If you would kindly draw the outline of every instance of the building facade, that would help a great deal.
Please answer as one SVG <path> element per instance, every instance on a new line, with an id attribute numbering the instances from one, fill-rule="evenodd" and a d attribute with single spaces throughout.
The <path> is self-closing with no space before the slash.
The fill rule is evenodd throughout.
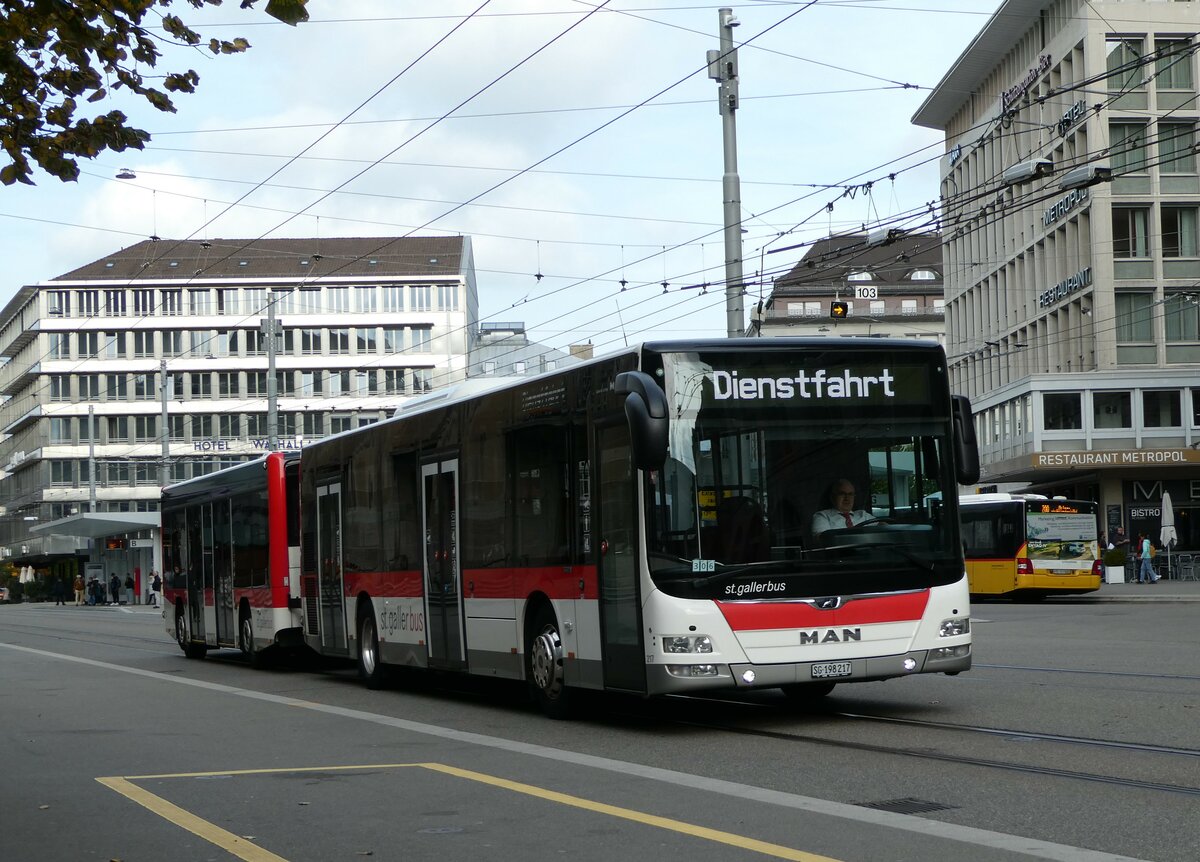
<path id="1" fill-rule="evenodd" d="M 139 243 L 45 282 L 21 288 L 0 315 L 0 466 L 0 558 L 18 565 L 75 565 L 83 559 L 111 558 L 119 571 L 150 570 L 160 487 L 262 455 L 271 448 L 301 448 L 305 442 L 383 419 L 405 399 L 464 379 L 470 342 L 478 326 L 478 303 L 470 239 L 463 237 L 373 238 L 181 241 L 159 240 Z"/>
<path id="2" fill-rule="evenodd" d="M 1109 532 L 1159 534 L 1163 492 L 1171 493 L 1180 548 L 1200 549 L 1200 233 L 1200 178 L 1195 150 L 1198 103 L 1196 58 L 1200 3 L 1160 0 L 1005 0 L 913 117 L 916 124 L 946 132 L 946 152 L 941 164 L 947 300 L 947 344 L 955 390 L 971 397 L 976 413 L 985 483 L 1014 482 L 1045 492 L 1098 500 Z"/>
<path id="3" fill-rule="evenodd" d="M 864 233 L 836 235 L 814 242 L 793 269 L 773 283 L 770 296 L 752 312 L 748 335 L 779 336 L 846 336 L 903 337 L 943 341 L 945 336 L 941 238 L 938 234 L 893 232 L 876 238 Z"/>
<path id="4" fill-rule="evenodd" d="M 467 375 L 472 378 L 516 377 L 549 372 L 568 364 L 591 358 L 591 345 L 571 345 L 567 352 L 529 340 L 524 322 L 482 321 L 471 347 Z"/>

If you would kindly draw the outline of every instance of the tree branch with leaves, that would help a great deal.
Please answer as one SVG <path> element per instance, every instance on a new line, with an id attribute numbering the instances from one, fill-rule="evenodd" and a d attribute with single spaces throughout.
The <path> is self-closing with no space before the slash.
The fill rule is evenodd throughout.
<path id="1" fill-rule="evenodd" d="M 101 103 L 120 89 L 141 97 L 159 111 L 176 112 L 171 94 L 194 92 L 201 78 L 193 69 L 155 74 L 164 47 L 175 46 L 206 50 L 215 55 L 244 53 L 251 46 L 245 38 L 206 40 L 169 9 L 174 5 L 187 5 L 195 9 L 222 4 L 217 0 L 0 0 L 0 144 L 9 163 L 0 166 L 0 182 L 33 184 L 34 165 L 66 182 L 78 179 L 78 158 L 92 158 L 107 150 L 143 149 L 151 135 L 129 125 L 127 115 L 116 109 L 88 117 L 86 105 Z M 307 19 L 306 0 L 268 0 L 265 13 L 292 26 Z M 252 8 L 257 0 L 240 0 L 241 9 Z"/>

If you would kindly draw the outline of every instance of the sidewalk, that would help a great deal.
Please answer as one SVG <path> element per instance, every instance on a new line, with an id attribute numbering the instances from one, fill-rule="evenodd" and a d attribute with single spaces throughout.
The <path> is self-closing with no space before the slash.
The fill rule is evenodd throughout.
<path id="1" fill-rule="evenodd" d="M 1100 589 L 1091 593 L 1058 597 L 1048 597 L 1048 601 L 1105 602 L 1200 602 L 1200 580 L 1170 580 L 1163 578 L 1156 583 L 1148 584 L 1140 584 L 1133 582 L 1111 584 L 1102 583 Z"/>

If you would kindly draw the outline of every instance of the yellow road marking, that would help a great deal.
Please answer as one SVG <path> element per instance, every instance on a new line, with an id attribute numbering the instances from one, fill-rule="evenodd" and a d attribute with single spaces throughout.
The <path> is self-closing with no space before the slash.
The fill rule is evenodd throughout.
<path id="1" fill-rule="evenodd" d="M 152 793 L 143 789 L 120 777 L 101 777 L 98 781 L 162 817 L 247 862 L 288 862 L 283 858 L 192 814 Z"/>
<path id="2" fill-rule="evenodd" d="M 288 862 L 280 857 L 202 819 L 131 783 L 135 780 L 193 778 L 291 773 L 374 770 L 418 767 L 574 807 L 794 862 L 840 862 L 833 858 L 702 826 L 582 798 L 486 774 L 437 763 L 394 763 L 388 764 L 296 768 L 274 768 L 97 778 L 98 781 L 170 821 L 248 862 Z"/>
<path id="3" fill-rule="evenodd" d="M 460 768 L 434 763 L 423 763 L 422 767 L 551 801 L 696 837 L 795 862 L 838 862 L 832 858 L 701 826 L 581 798 Z"/>

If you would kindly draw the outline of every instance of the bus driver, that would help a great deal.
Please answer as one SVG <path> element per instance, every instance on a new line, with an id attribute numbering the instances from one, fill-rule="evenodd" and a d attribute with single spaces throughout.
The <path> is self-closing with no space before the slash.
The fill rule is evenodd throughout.
<path id="1" fill-rule="evenodd" d="M 827 492 L 827 501 L 831 508 L 820 510 L 814 513 L 811 526 L 812 537 L 818 538 L 827 530 L 851 527 L 873 519 L 873 514 L 860 509 L 853 509 L 856 494 L 854 486 L 848 479 L 842 478 L 833 482 Z"/>

